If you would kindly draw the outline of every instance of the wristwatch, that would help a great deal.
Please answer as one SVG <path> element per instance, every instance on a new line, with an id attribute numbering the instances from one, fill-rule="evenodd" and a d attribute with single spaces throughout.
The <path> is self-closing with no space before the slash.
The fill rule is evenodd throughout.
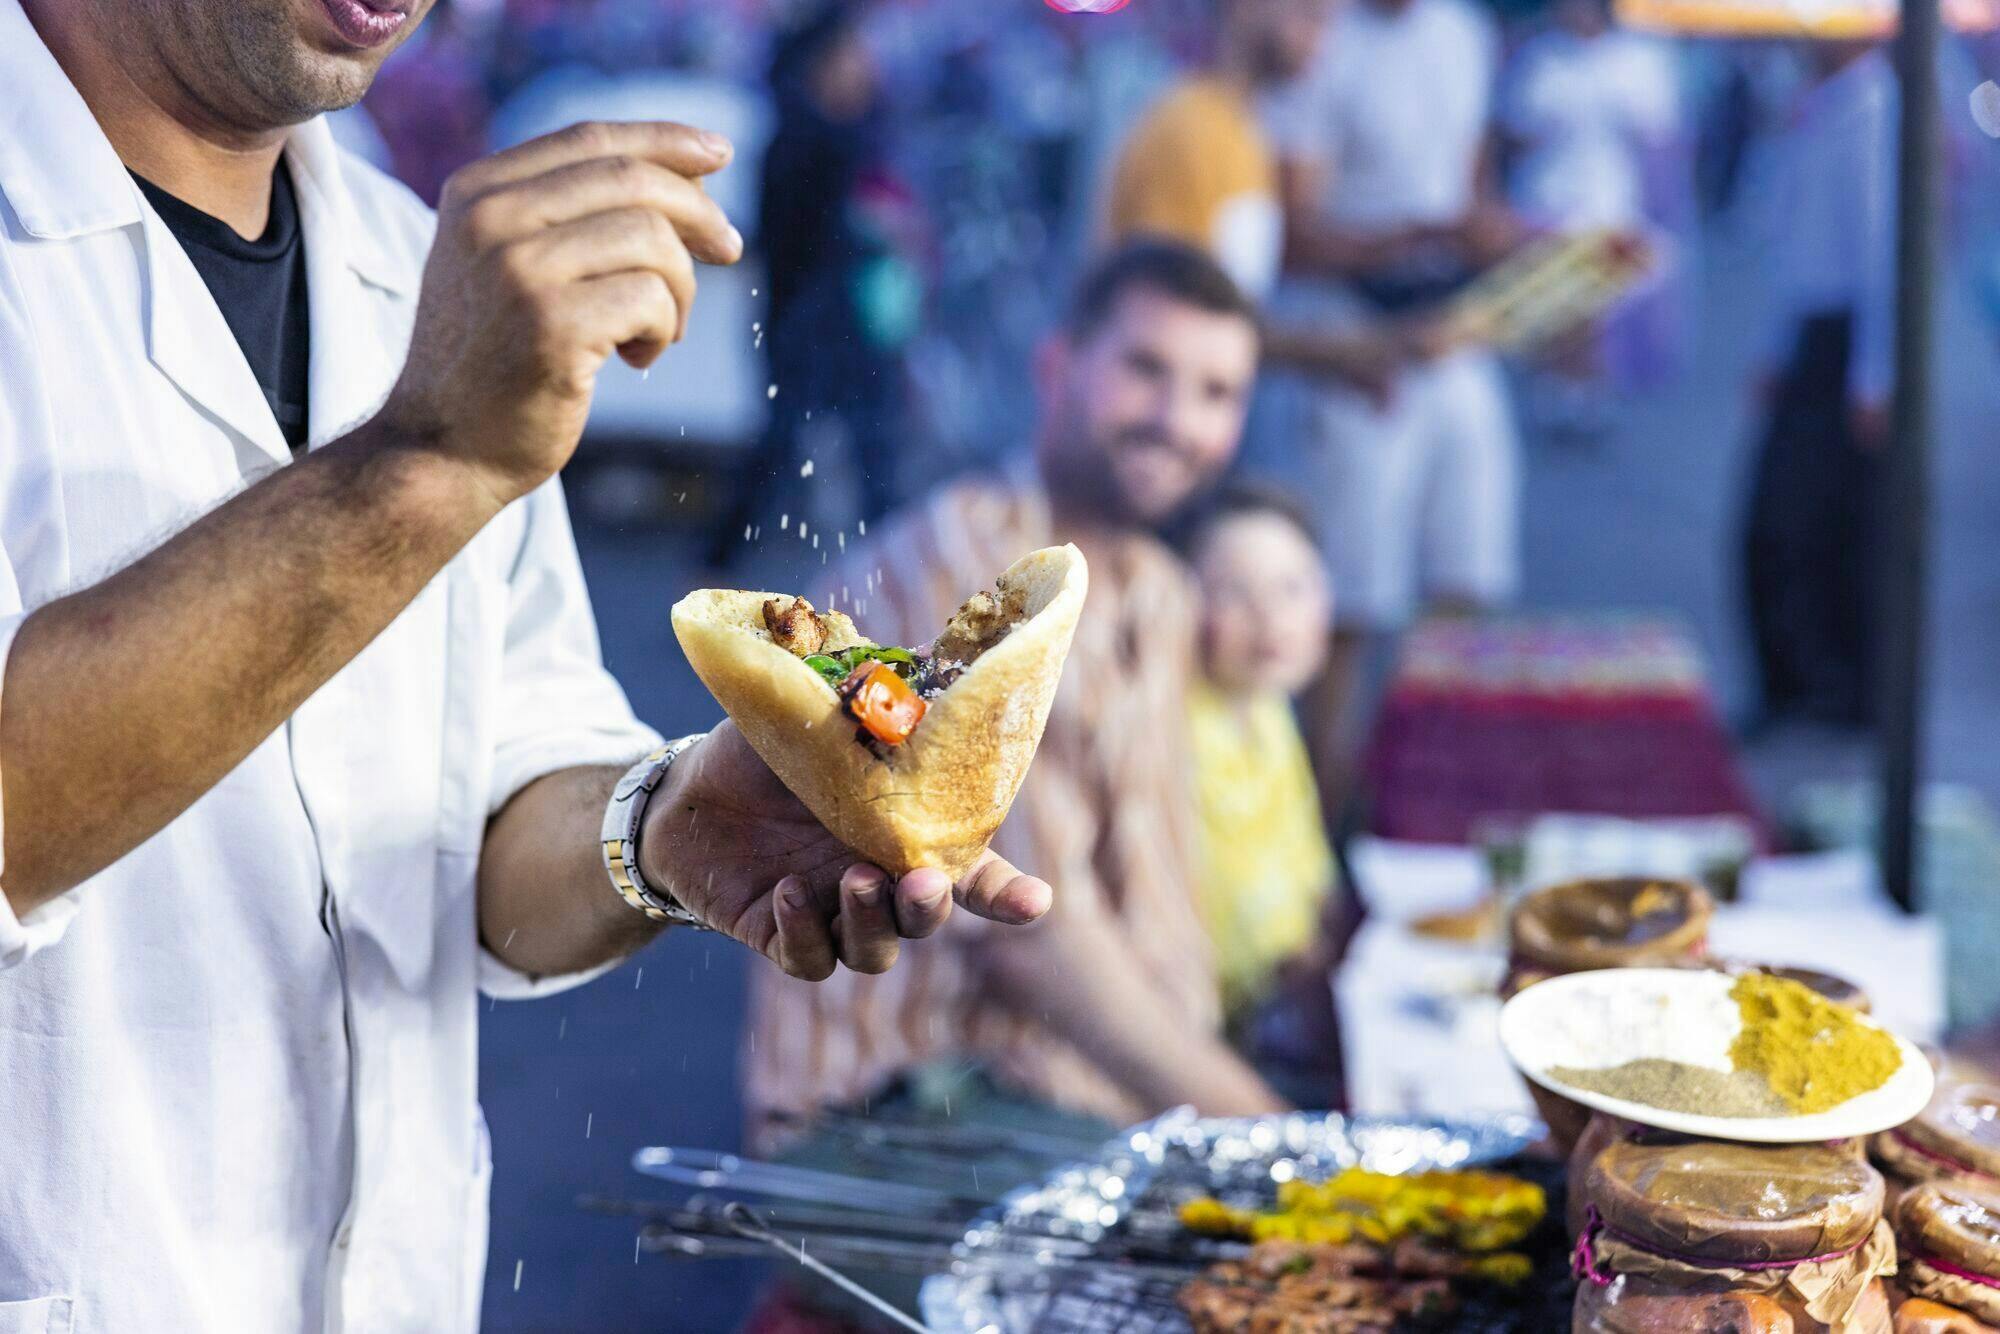
<path id="1" fill-rule="evenodd" d="M 639 837 L 650 798 L 677 758 L 705 735 L 696 733 L 667 744 L 638 761 L 619 781 L 607 806 L 602 827 L 602 856 L 612 883 L 625 902 L 654 921 L 705 930 L 710 928 L 668 892 L 648 883 L 640 868 Z"/>

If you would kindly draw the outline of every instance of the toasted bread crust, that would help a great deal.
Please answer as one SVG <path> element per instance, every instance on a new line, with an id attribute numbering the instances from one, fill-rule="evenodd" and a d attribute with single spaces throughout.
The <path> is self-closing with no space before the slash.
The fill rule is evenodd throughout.
<path id="1" fill-rule="evenodd" d="M 853 722 L 840 712 L 838 696 L 814 670 L 774 641 L 763 610 L 770 599 L 789 605 L 787 594 L 709 589 L 690 594 L 673 608 L 673 626 L 692 666 L 762 758 L 826 827 L 857 853 L 896 874 L 929 865 L 960 876 L 978 859 L 1007 813 L 1040 740 L 1087 591 L 1086 563 L 1073 545 L 1031 552 L 999 576 L 997 603 L 1015 614 L 1007 627 L 931 706 L 916 730 L 883 761 L 855 740 Z M 834 652 L 865 641 L 846 617 L 828 612 L 825 651 Z"/>

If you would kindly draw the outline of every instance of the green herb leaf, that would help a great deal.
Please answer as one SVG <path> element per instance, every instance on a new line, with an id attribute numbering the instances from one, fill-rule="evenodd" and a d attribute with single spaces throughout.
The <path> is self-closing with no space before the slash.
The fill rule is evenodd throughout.
<path id="1" fill-rule="evenodd" d="M 844 680 L 850 669 L 840 660 L 824 654 L 808 655 L 804 660 L 805 664 L 817 672 L 832 686 L 837 686 Z"/>
<path id="2" fill-rule="evenodd" d="M 849 672 L 864 662 L 877 661 L 890 665 L 906 678 L 913 674 L 917 666 L 917 660 L 911 652 L 901 647 L 869 645 L 859 645 L 846 650 L 841 656 Z"/>

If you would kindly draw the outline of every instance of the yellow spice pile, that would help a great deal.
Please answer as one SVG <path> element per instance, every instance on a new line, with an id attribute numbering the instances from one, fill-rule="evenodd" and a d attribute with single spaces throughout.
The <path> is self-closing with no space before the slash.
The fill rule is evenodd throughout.
<path id="1" fill-rule="evenodd" d="M 1901 1065 L 1901 1052 L 1895 1040 L 1886 1032 L 1861 1022 L 1851 1008 L 1830 1000 L 1796 981 L 1756 972 L 1739 978 L 1730 993 L 1739 1005 L 1743 1025 L 1729 1052 L 1735 1069 L 1760 1073 L 1796 1115 L 1820 1113 L 1883 1085 Z"/>

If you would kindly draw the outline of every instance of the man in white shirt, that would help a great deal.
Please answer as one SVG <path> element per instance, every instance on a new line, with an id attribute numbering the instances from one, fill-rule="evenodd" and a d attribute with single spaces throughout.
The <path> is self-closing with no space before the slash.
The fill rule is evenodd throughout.
<path id="1" fill-rule="evenodd" d="M 890 966 L 899 940 L 936 931 L 953 901 L 1005 922 L 1044 912 L 1049 888 L 990 857 L 958 886 L 925 869 L 890 884 L 821 831 L 728 725 L 661 750 L 603 669 L 556 474 L 578 442 L 597 370 L 612 354 L 645 366 L 685 333 L 697 262 L 734 262 L 743 242 L 699 184 L 730 157 L 714 136 L 665 124 L 580 126 L 466 168 L 434 218 L 408 192 L 337 149 L 319 113 L 355 101 L 427 0 L 0 0 L 0 838 L 0 1331 L 465 1331 L 477 1327 L 489 1160 L 476 1100 L 476 994 L 534 996 L 594 977 L 676 920 L 713 925 L 806 978 Z"/>
<path id="2" fill-rule="evenodd" d="M 1297 276 L 1334 280 L 1339 290 L 1322 294 L 1321 318 L 1335 322 L 1415 315 L 1515 246 L 1520 230 L 1491 188 L 1484 162 L 1498 47 L 1491 20 L 1463 0 L 1360 0 L 1344 11 L 1314 70 L 1300 86 L 1267 103 L 1266 114 L 1284 159 L 1288 270 Z M 1472 348 L 1410 366 L 1386 406 L 1330 383 L 1311 392 L 1291 478 L 1312 493 L 1343 611 L 1326 673 L 1311 702 L 1316 755 L 1330 800 L 1340 800 L 1348 751 L 1342 733 L 1366 639 L 1402 626 L 1421 606 L 1484 607 L 1509 599 L 1518 580 L 1518 447 L 1497 359 Z"/>

